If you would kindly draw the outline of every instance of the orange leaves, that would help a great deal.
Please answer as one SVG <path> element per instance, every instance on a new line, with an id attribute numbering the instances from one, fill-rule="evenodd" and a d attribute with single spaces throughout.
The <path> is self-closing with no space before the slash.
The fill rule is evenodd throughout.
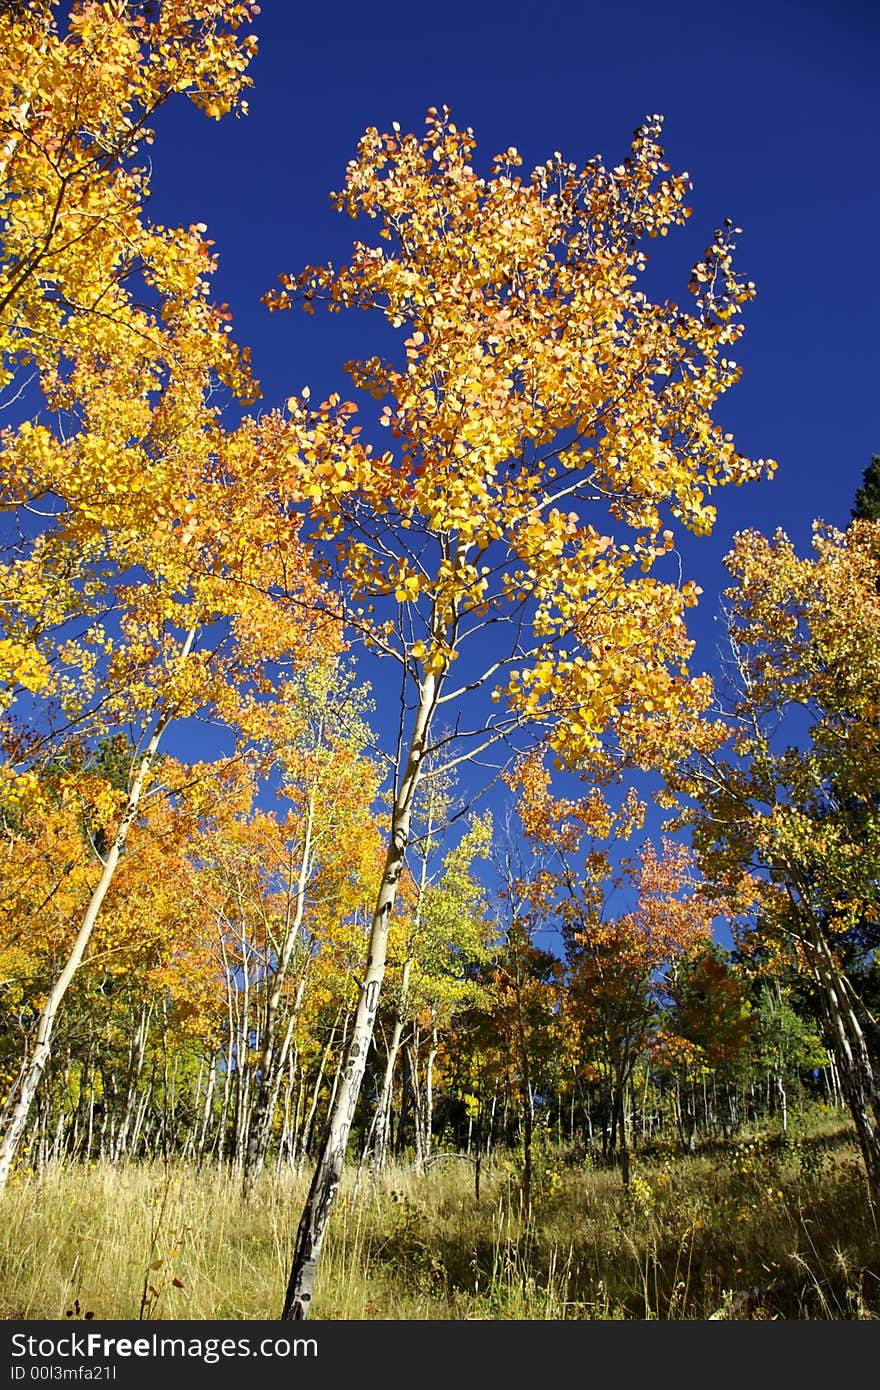
<path id="1" fill-rule="evenodd" d="M 661 960 L 691 951 L 697 944 L 710 942 L 712 922 L 721 910 L 719 903 L 704 895 L 697 880 L 693 853 L 687 846 L 664 839 L 661 856 L 649 842 L 642 850 L 638 872 L 638 907 L 629 920 Z"/>
<path id="2" fill-rule="evenodd" d="M 522 760 L 509 783 L 518 793 L 518 810 L 526 834 L 543 865 L 516 887 L 533 920 L 558 928 L 565 942 L 569 968 L 568 988 L 563 1003 L 564 1015 L 585 1042 L 598 1049 L 608 1065 L 622 1078 L 651 1035 L 657 1004 L 663 990 L 662 973 L 711 941 L 712 923 L 720 908 L 697 880 L 694 857 L 688 848 L 665 840 L 659 854 L 648 841 L 634 864 L 624 861 L 620 873 L 612 874 L 612 849 L 643 824 L 645 806 L 631 789 L 616 810 L 597 787 L 576 801 L 551 796 L 549 774 L 537 754 Z M 611 916 L 612 895 L 627 884 L 635 891 L 636 903 L 632 910 Z"/>
<path id="3" fill-rule="evenodd" d="M 606 840 L 619 836 L 626 837 L 636 825 L 641 823 L 644 807 L 633 792 L 625 799 L 623 805 L 616 813 L 598 787 L 594 787 L 584 796 L 575 800 L 551 796 L 551 776 L 540 750 L 536 749 L 521 759 L 505 778 L 506 784 L 518 794 L 517 809 L 526 835 L 537 852 L 549 848 L 561 855 L 573 855 L 584 840 Z"/>
<path id="4" fill-rule="evenodd" d="M 692 876 L 692 856 L 685 847 L 665 840 L 660 856 L 649 842 L 643 847 L 638 865 L 631 868 L 638 896 L 635 909 L 618 917 L 604 918 L 593 894 L 570 873 L 561 875 L 557 910 L 567 939 L 571 976 L 566 1008 L 587 1041 L 592 1041 L 619 1075 L 625 1075 L 640 1051 L 653 1038 L 656 1008 L 666 989 L 663 972 L 674 977 L 678 962 L 704 950 L 711 940 L 711 924 L 717 906 L 703 896 Z"/>

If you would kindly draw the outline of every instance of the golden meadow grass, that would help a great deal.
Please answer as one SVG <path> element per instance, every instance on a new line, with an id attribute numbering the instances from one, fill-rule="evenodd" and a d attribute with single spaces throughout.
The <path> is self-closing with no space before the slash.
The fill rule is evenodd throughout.
<path id="1" fill-rule="evenodd" d="M 637 1162 L 628 1192 L 616 1172 L 569 1162 L 565 1153 L 547 1148 L 539 1157 L 531 1222 L 521 1208 L 515 1162 L 508 1157 L 484 1168 L 477 1202 L 471 1164 L 457 1157 L 441 1158 L 424 1174 L 392 1166 L 376 1181 L 364 1179 L 355 1195 L 354 1173 L 349 1171 L 327 1237 L 312 1316 L 318 1319 L 562 1319 L 747 1318 L 860 1319 L 880 1317 L 880 1241 L 852 1138 L 846 1131 L 817 1131 L 800 1139 L 752 1138 L 690 1158 L 661 1153 Z M 58 1319 L 90 1313 L 100 1319 L 277 1319 L 308 1175 L 266 1172 L 247 1203 L 236 1170 L 134 1163 L 117 1166 L 52 1165 L 39 1176 L 17 1175 L 4 1198 L 0 1234 L 0 1315 L 7 1319 Z"/>

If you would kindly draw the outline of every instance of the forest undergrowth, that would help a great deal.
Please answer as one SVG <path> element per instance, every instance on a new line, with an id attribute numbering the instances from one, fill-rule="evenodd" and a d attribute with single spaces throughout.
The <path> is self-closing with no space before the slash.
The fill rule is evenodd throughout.
<path id="1" fill-rule="evenodd" d="M 584 1320 L 589 1319 L 872 1319 L 880 1317 L 880 1235 L 851 1132 L 829 1116 L 785 1133 L 757 1131 L 687 1156 L 669 1146 L 637 1155 L 627 1190 L 618 1172 L 573 1149 L 546 1144 L 536 1158 L 531 1216 L 522 1208 L 516 1155 L 496 1155 L 477 1173 L 472 1157 L 439 1151 L 425 1173 L 399 1161 L 374 1178 L 348 1170 L 327 1239 L 312 1317 L 318 1319 Z M 275 1320 L 278 1316 L 308 1175 L 268 1170 L 245 1201 L 237 1169 L 133 1161 L 122 1165 L 53 1163 L 37 1174 L 15 1174 L 4 1198 L 0 1232 L 0 1315 L 5 1319 Z"/>

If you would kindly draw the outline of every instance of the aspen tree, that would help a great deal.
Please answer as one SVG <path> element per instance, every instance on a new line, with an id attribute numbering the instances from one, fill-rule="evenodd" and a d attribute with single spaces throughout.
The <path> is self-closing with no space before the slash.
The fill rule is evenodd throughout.
<path id="1" fill-rule="evenodd" d="M 561 764 L 609 766 L 619 749 L 650 766 L 692 732 L 708 697 L 707 681 L 687 677 L 686 607 L 697 600 L 696 586 L 654 574 L 675 544 L 668 520 L 705 535 L 715 519 L 708 495 L 715 486 L 760 477 L 769 465 L 746 460 L 711 416 L 712 405 L 740 374 L 729 352 L 742 331 L 737 317 L 755 289 L 733 273 L 733 227 L 720 228 L 691 276 L 692 307 L 650 301 L 637 285 L 646 261 L 644 242 L 684 222 L 689 178 L 668 173 L 659 143 L 660 117 L 648 118 L 622 164 L 608 169 L 598 157 L 581 169 L 556 154 L 523 178 L 515 148 L 498 154 L 486 178 L 473 167 L 474 133 L 456 126 L 446 108 L 429 111 L 425 136 L 369 129 L 350 164 L 336 205 L 376 229 L 376 239 L 356 242 L 348 265 L 306 268 L 266 298 L 271 308 L 371 309 L 406 336 L 400 363 L 377 355 L 348 366 L 354 384 L 377 401 L 393 447 L 378 455 L 360 434 L 355 405 L 334 394 L 314 410 L 303 396 L 288 401 L 289 428 L 309 427 L 315 447 L 278 453 L 278 487 L 295 525 L 303 521 L 345 598 L 347 624 L 400 673 L 402 697 L 387 848 L 348 1056 L 299 1228 L 283 1318 L 307 1317 L 326 1227 L 336 1196 L 371 1039 L 384 972 L 389 924 L 410 841 L 413 800 L 428 757 L 437 768 L 474 761 L 535 735 L 547 738 Z M 438 714 L 456 731 L 436 758 Z"/>

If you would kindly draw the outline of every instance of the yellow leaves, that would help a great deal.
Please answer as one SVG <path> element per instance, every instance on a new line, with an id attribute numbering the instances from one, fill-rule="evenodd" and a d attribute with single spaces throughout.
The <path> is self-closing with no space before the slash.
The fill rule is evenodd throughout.
<path id="1" fill-rule="evenodd" d="M 30 645 L 7 638 L 0 638 L 0 683 L 13 688 L 20 686 L 32 693 L 40 692 L 48 683 L 50 676 L 50 668 L 44 656 Z"/>
<path id="2" fill-rule="evenodd" d="M 508 718 L 553 726 L 552 750 L 568 767 L 598 759 L 608 738 L 634 760 L 660 758 L 695 718 L 706 688 L 678 677 L 690 654 L 681 614 L 699 590 L 654 584 L 649 573 L 673 541 L 655 542 L 666 510 L 698 532 L 713 524 L 708 490 L 753 471 L 711 424 L 708 410 L 736 375 L 726 323 L 740 303 L 726 241 L 716 243 L 691 321 L 667 303 L 651 304 L 634 289 L 635 239 L 664 233 L 682 220 L 686 177 L 664 178 L 655 119 L 637 137 L 632 160 L 614 170 L 549 161 L 522 181 L 515 147 L 501 154 L 489 179 L 477 178 L 471 163 L 476 141 L 443 111 L 430 111 L 425 139 L 367 131 L 348 170 L 339 205 L 376 223 L 379 246 L 356 242 L 348 264 L 285 277 L 270 306 L 372 307 L 405 332 L 401 361 L 354 363 L 350 375 L 378 402 L 393 451 L 376 459 L 358 437 L 349 405 L 334 394 L 312 410 L 307 391 L 288 399 L 287 414 L 224 436 L 205 392 L 215 376 L 248 393 L 247 362 L 228 343 L 228 311 L 206 300 L 212 256 L 201 225 L 184 230 L 143 226 L 144 182 L 94 166 L 65 214 L 81 219 L 83 249 L 57 263 L 53 294 L 40 303 L 40 343 L 65 341 L 72 369 L 47 356 L 40 369 L 87 425 L 70 450 L 43 452 L 39 440 L 21 444 L 30 472 L 43 474 L 70 512 L 63 525 L 79 545 L 106 529 L 113 537 L 113 562 L 136 562 L 149 577 L 145 594 L 117 594 L 128 606 L 110 668 L 116 712 L 131 700 L 192 714 L 207 703 L 254 732 L 278 662 L 306 647 L 312 621 L 295 622 L 294 608 L 337 614 L 336 602 L 318 586 L 322 565 L 334 566 L 349 607 L 382 597 L 381 616 L 357 618 L 361 635 L 434 673 L 444 673 L 466 639 L 480 658 L 481 630 L 501 619 L 518 667 L 507 683 Z M 247 9 L 202 3 L 202 46 L 185 42 L 183 0 L 166 0 L 153 26 L 133 31 L 128 8 L 120 12 L 111 56 L 135 69 L 79 72 L 95 105 L 91 139 L 110 135 L 168 86 L 187 92 L 213 118 L 239 102 L 251 41 L 233 39 Z M 51 169 L 36 161 L 27 170 L 32 193 L 14 186 L 23 237 L 35 243 L 50 205 Z M 118 329 L 66 323 L 60 303 L 94 303 L 104 291 Z M 174 659 L 189 622 L 219 627 L 230 646 Z M 118 270 L 136 256 L 152 298 L 148 310 L 135 310 Z M 102 12 L 91 7 L 82 22 L 100 49 Z M 140 71 L 138 54 L 162 38 L 151 71 Z M 27 315 L 9 331 L 26 346 Z M 62 83 L 54 121 L 63 136 L 61 99 L 70 92 Z M 601 807 L 582 811 L 598 825 Z"/>
<path id="3" fill-rule="evenodd" d="M 422 588 L 423 578 L 417 573 L 408 570 L 402 564 L 396 571 L 392 573 L 390 582 L 395 599 L 398 603 L 413 601 L 418 598 Z"/>
<path id="4" fill-rule="evenodd" d="M 171 302 L 178 293 L 162 246 L 175 250 L 177 282 L 191 296 L 198 292 L 198 275 L 208 264 L 195 227 L 185 248 L 186 233 L 144 229 L 140 215 L 147 188 L 144 173 L 103 152 L 124 150 L 129 160 L 149 134 L 141 119 L 172 91 L 196 90 L 213 115 L 234 105 L 247 79 L 243 74 L 254 45 L 247 37 L 240 46 L 235 34 L 248 8 L 219 0 L 198 4 L 172 0 L 149 25 L 135 13 L 94 5 L 73 12 L 69 36 L 61 37 L 49 7 L 31 27 L 4 26 L 0 35 L 0 65 L 16 76 L 5 97 L 4 125 L 11 120 L 19 137 L 0 161 L 0 204 L 4 233 L 4 259 L 0 273 L 9 288 L 2 327 L 6 362 L 13 353 L 31 352 L 42 373 L 50 375 L 64 333 L 84 341 L 83 327 L 114 345 L 107 358 L 128 360 L 146 341 L 132 336 L 133 319 L 119 270 L 141 258 L 145 275 Z M 100 302 L 101 319 L 82 310 Z M 40 264 L 39 279 L 27 268 Z"/>
<path id="5" fill-rule="evenodd" d="M 198 98 L 197 103 L 205 114 L 210 118 L 218 120 L 228 113 L 231 108 L 231 100 L 212 100 L 204 101 Z"/>

